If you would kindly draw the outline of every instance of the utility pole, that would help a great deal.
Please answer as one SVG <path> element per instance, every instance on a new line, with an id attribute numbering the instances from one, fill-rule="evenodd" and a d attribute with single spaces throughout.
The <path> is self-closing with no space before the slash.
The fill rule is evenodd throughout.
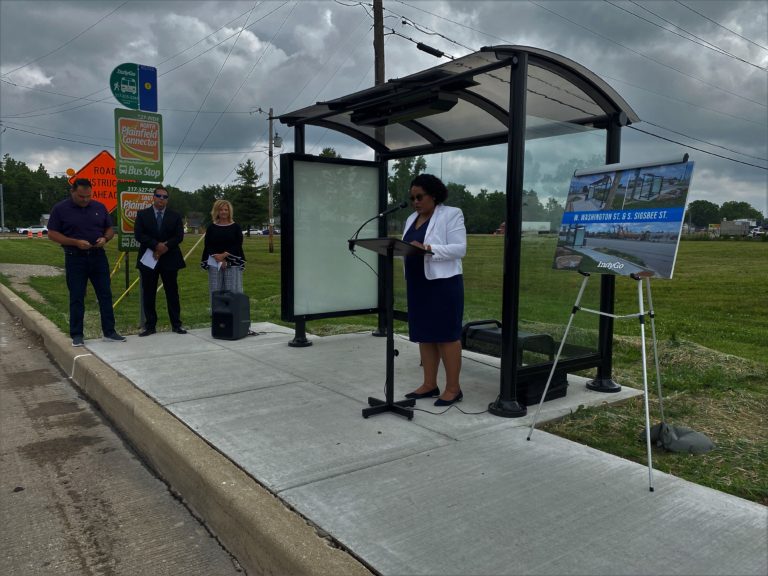
<path id="1" fill-rule="evenodd" d="M 374 54 L 375 85 L 385 84 L 385 68 L 383 12 L 383 0 L 373 0 L 374 38 L 373 37 Z M 375 128 L 374 136 L 375 140 L 383 144 L 386 144 L 386 127 L 380 126 Z M 378 154 L 376 157 L 378 162 Z"/>
<path id="2" fill-rule="evenodd" d="M 3 185 L 4 184 L 0 183 L 0 229 L 3 233 L 5 230 L 5 223 L 4 206 L 3 189 Z"/>
<path id="3" fill-rule="evenodd" d="M 384 36 L 383 23 L 383 0 L 373 0 L 374 34 L 374 38 L 373 42 L 374 46 L 375 70 L 375 85 L 383 84 L 385 80 Z"/>

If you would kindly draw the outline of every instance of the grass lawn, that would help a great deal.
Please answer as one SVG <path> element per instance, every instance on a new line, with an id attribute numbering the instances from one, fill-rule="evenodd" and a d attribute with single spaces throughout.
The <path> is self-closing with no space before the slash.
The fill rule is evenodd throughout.
<path id="1" fill-rule="evenodd" d="M 666 421 L 708 434 L 718 448 L 705 455 L 695 456 L 654 451 L 654 466 L 661 471 L 768 505 L 768 425 L 766 421 L 768 384 L 768 242 L 684 242 L 680 244 L 674 279 L 651 282 L 662 373 Z M 521 327 L 530 324 L 555 335 L 562 334 L 581 281 L 580 275 L 551 269 L 556 238 L 532 235 L 524 238 L 521 259 Z M 565 419 L 542 426 L 545 430 L 631 460 L 645 463 L 644 424 L 641 398 L 620 405 L 580 410 Z M 501 317 L 503 237 L 471 236 L 465 261 L 465 321 Z M 280 237 L 276 237 L 274 254 L 268 252 L 267 237 L 254 237 L 244 240 L 248 262 L 243 287 L 250 297 L 252 320 L 280 323 Z M 183 322 L 188 327 L 210 326 L 207 275 L 198 265 L 202 248 L 199 236 L 188 235 L 182 247 L 192 251 L 179 279 Z M 614 380 L 623 385 L 642 387 L 638 321 L 615 321 Z M 118 330 L 127 335 L 139 331 L 138 284 L 126 293 L 125 288 L 138 278 L 133 253 L 127 268 L 124 261 L 112 277 Z M 62 250 L 49 240 L 0 239 L 0 262 L 63 266 Z M 28 283 L 45 298 L 41 303 L 21 295 L 67 334 L 68 295 L 62 277 L 32 277 Z M 372 315 L 309 322 L 307 331 L 321 335 L 372 329 L 377 321 Z M 638 312 L 637 284 L 626 278 L 616 278 L 616 314 Z M 594 347 L 597 336 L 597 316 L 577 313 L 570 337 Z M 86 338 L 100 336 L 97 306 L 91 292 L 86 315 Z M 583 307 L 598 308 L 600 279 L 592 276 L 582 302 Z M 395 273 L 396 308 L 405 309 L 403 275 Z M 158 295 L 159 330 L 168 330 L 164 298 Z M 113 267 L 119 257 L 114 242 L 107 246 Z M 657 399 L 652 391 L 652 421 L 659 418 Z M 654 371 L 651 361 L 648 384 L 655 391 Z M 406 331 L 404 324 L 396 323 L 396 331 Z"/>

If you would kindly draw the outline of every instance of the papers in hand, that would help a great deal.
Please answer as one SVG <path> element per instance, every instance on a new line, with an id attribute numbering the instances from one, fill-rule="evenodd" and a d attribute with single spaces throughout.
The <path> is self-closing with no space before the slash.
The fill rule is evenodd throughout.
<path id="1" fill-rule="evenodd" d="M 221 262 L 217 261 L 214 256 L 210 255 L 209 256 L 207 262 L 208 266 L 211 267 L 215 267 L 216 269 L 220 269 L 221 267 Z"/>
<path id="2" fill-rule="evenodd" d="M 157 261 L 152 250 L 151 249 L 147 249 L 140 259 L 140 262 L 147 267 L 153 269 L 156 267 Z"/>

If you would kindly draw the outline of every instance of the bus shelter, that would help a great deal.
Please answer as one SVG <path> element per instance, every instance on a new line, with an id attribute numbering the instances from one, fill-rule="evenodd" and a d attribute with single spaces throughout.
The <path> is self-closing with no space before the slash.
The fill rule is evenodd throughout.
<path id="1" fill-rule="evenodd" d="M 295 152 L 281 155 L 282 319 L 296 324 L 293 346 L 307 346 L 306 322 L 313 319 L 378 312 L 380 331 L 382 326 L 383 294 L 382 281 L 348 255 L 345 241 L 367 217 L 383 212 L 388 206 L 387 169 L 390 160 L 494 146 L 505 146 L 504 209 L 497 221 L 506 223 L 499 283 L 501 287 L 499 318 L 492 324 L 470 316 L 464 328 L 492 347 L 495 342 L 500 360 L 499 396 L 488 406 L 491 413 L 504 417 L 524 416 L 527 405 L 539 401 L 530 390 L 543 386 L 550 372 L 561 328 L 551 317 L 541 322 L 537 315 L 544 314 L 539 292 L 553 286 L 566 299 L 556 306 L 565 325 L 576 293 L 577 275 L 551 270 L 551 260 L 531 266 L 523 230 L 526 145 L 587 133 L 598 136 L 605 165 L 620 162 L 621 127 L 640 121 L 636 114 L 611 87 L 588 69 L 558 54 L 527 46 L 501 45 L 489 47 L 420 72 L 361 91 L 280 115 L 280 121 L 294 129 Z M 597 369 L 588 387 L 605 393 L 621 390 L 612 377 L 613 318 L 601 315 L 592 326 L 585 326 L 581 340 L 567 344 L 556 368 L 565 372 Z M 306 131 L 310 126 L 341 132 L 373 149 L 373 162 L 322 158 L 305 154 Z M 614 312 L 615 277 L 603 274 L 593 296 L 601 312 Z M 387 235 L 385 218 L 373 219 L 362 237 Z M 528 268 L 542 268 L 544 277 L 530 280 Z M 368 263 L 372 271 L 382 264 L 374 255 Z M 406 311 L 395 310 L 395 318 L 407 319 Z M 529 308 L 534 292 L 539 299 L 535 308 Z"/>

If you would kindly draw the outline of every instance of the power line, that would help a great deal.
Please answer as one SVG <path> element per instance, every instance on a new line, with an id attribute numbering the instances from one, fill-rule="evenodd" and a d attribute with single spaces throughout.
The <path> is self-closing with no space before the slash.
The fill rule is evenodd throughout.
<path id="1" fill-rule="evenodd" d="M 83 97 L 76 98 L 72 102 L 55 105 L 25 112 L 7 117 L 22 118 L 27 118 L 51 115 L 67 112 L 83 108 L 97 102 L 105 102 L 111 100 L 110 96 L 105 97 L 85 104 L 61 110 L 56 110 L 51 112 L 36 114 L 52 108 L 58 108 L 90 97 L 108 90 L 105 88 L 93 92 Z M 175 67 L 167 71 L 157 74 L 159 78 L 195 60 L 243 31 L 237 31 L 186 61 Z M 214 35 L 228 25 L 242 17 L 244 13 L 239 16 L 219 28 L 219 29 L 199 40 L 191 46 L 160 62 L 159 66 L 178 56 L 204 40 Z M 284 6 L 288 2 L 287 0 L 272 10 L 246 28 L 250 28 Z"/>
<path id="2" fill-rule="evenodd" d="M 333 54 L 328 57 L 322 67 L 318 68 L 313 76 L 309 78 L 288 104 L 283 107 L 284 111 L 290 110 L 293 104 L 304 91 L 307 87 L 325 68 L 334 58 L 338 52 L 349 45 L 357 44 L 363 37 L 366 33 L 365 28 L 361 33 L 357 33 L 360 28 L 366 21 L 366 17 L 362 16 L 354 31 L 357 35 L 349 34 L 346 43 L 339 44 Z M 316 101 L 317 98 L 322 92 L 330 81 L 338 72 L 341 68 L 349 59 L 354 52 L 353 50 L 346 50 L 346 57 L 341 61 L 322 87 L 316 94 L 312 100 Z M 356 6 L 344 4 L 335 0 L 340 4 L 346 6 Z"/>
<path id="3" fill-rule="evenodd" d="M 768 168 L 724 156 L 686 144 L 643 130 L 632 125 L 627 127 L 639 132 L 673 143 L 707 154 L 756 168 L 768 171 Z"/>
<path id="4" fill-rule="evenodd" d="M 740 155 L 762 161 L 768 162 L 768 158 L 754 156 L 735 150 L 700 139 L 691 136 L 654 123 L 646 120 L 644 122 L 650 125 L 673 133 L 696 141 Z"/>
<path id="5" fill-rule="evenodd" d="M 768 48 L 736 32 L 701 13 L 692 8 L 679 0 L 674 0 L 679 4 L 687 9 L 721 28 L 722 28 L 742 39 L 764 50 L 768 51 Z"/>
<path id="6" fill-rule="evenodd" d="M 96 26 L 123 6 L 129 2 L 126 0 L 104 16 L 91 25 L 87 27 L 75 36 L 57 48 L 30 61 L 12 70 L 1 75 L 0 76 L 8 76 L 21 69 L 59 51 L 71 43 Z"/>
<path id="7" fill-rule="evenodd" d="M 750 99 L 737 93 L 720 87 L 705 81 L 699 78 L 653 58 L 595 31 L 563 15 L 532 0 L 528 0 L 528 2 L 569 22 L 599 37 L 666 68 L 673 70 L 685 76 L 698 81 L 703 84 L 732 95 L 736 97 L 753 103 L 765 108 L 768 106 L 762 102 Z"/>
<path id="8" fill-rule="evenodd" d="M 281 31 L 297 6 L 295 2 L 292 7 L 285 17 L 283 21 L 270 39 L 265 49 L 244 77 L 241 83 L 232 95 L 225 109 L 229 108 L 255 69 L 260 63 L 266 54 L 274 45 L 274 40 Z M 198 150 L 202 147 L 216 128 L 221 119 L 222 115 L 219 115 L 200 144 Z M 177 178 L 176 181 L 178 183 L 194 159 L 194 155 Z"/>
<path id="9" fill-rule="evenodd" d="M 703 39 L 696 35 L 689 32 L 643 6 L 632 0 L 628 1 L 663 21 L 693 37 L 701 42 L 694 40 L 658 24 L 623 7 L 616 4 L 610 0 L 603 1 L 641 20 L 688 41 L 708 49 L 754 67 L 762 71 L 767 71 L 766 69 L 733 54 Z"/>
<path id="10" fill-rule="evenodd" d="M 430 15 L 487 37 L 509 44 L 514 43 L 504 38 L 494 35 L 443 16 L 408 4 L 402 0 L 397 0 L 402 4 L 408 7 Z M 615 80 L 665 98 L 685 103 L 692 106 L 707 110 L 755 124 L 764 125 L 764 123 L 758 122 L 745 118 L 695 104 L 681 100 L 637 86 L 628 81 L 609 76 L 605 74 L 601 74 L 601 76 Z M 447 39 L 451 42 L 458 44 L 458 43 L 450 39 Z M 427 28 L 422 23 L 421 27 Z M 470 52 L 475 50 L 470 48 Z"/>
<path id="11" fill-rule="evenodd" d="M 601 74 L 602 77 L 618 82 L 619 82 L 654 95 L 704 110 L 747 122 L 761 126 L 766 126 L 766 122 L 761 122 L 735 115 L 725 112 L 693 103 L 657 92 L 648 89 L 615 77 L 605 74 Z"/>
<path id="12" fill-rule="evenodd" d="M 384 28 L 390 30 L 389 34 L 398 36 L 409 41 L 413 43 L 418 47 L 421 43 L 390 28 Z M 436 55 L 439 57 L 445 57 L 454 61 L 455 57 L 449 54 L 440 51 Z"/>
<path id="13" fill-rule="evenodd" d="M 3 128 L 41 137 L 60 140 L 90 146 L 103 148 L 114 149 L 114 140 L 110 140 L 110 144 L 102 144 L 55 136 L 48 134 L 26 130 L 9 125 L 6 123 L 0 123 Z M 226 155 L 260 153 L 266 152 L 268 148 L 266 146 L 254 148 L 250 150 L 214 151 L 203 152 L 197 151 L 179 151 L 175 154 L 184 155 Z M 84 134 L 79 136 L 87 137 Z"/>
<path id="14" fill-rule="evenodd" d="M 210 85 L 207 92 L 202 100 L 197 112 L 189 124 L 180 144 L 179 147 L 183 146 L 193 126 L 199 115 L 199 113 L 207 100 L 231 55 L 242 33 L 247 28 L 243 27 L 238 33 L 236 38 Z M 175 153 L 164 173 L 168 174 L 176 157 Z M 258 4 L 254 4 L 251 9 L 251 13 L 253 12 Z M 250 13 L 246 19 L 246 25 L 250 17 Z"/>
<path id="15" fill-rule="evenodd" d="M 16 83 L 4 78 L 0 78 L 0 82 L 2 82 L 18 88 L 71 98 L 77 100 L 84 99 L 88 100 L 92 103 L 107 103 L 108 98 L 96 100 L 85 97 L 79 97 L 62 93 L 24 85 Z M 202 114 L 213 114 L 217 113 L 236 114 L 250 114 L 249 110 L 235 111 L 215 111 L 208 110 L 199 112 Z M 158 111 L 163 112 L 171 112 L 196 113 L 196 110 L 169 108 L 159 108 Z M 14 115 L 8 116 L 0 116 L 0 118 L 18 118 Z"/>
<path id="16" fill-rule="evenodd" d="M 734 150 L 706 141 L 688 135 L 656 124 L 646 120 L 647 123 L 658 128 L 666 130 L 693 140 L 701 142 L 711 146 L 723 149 L 733 153 L 763 161 L 768 161 L 765 158 L 753 156 Z M 701 150 L 702 152 L 751 166 L 762 168 L 762 167 L 723 156 L 703 150 Z M 650 135 L 672 142 L 683 145 L 685 145 L 680 143 L 646 131 L 638 130 Z M 415 42 L 413 39 L 407 38 L 410 41 Z M 400 3 L 407 5 L 404 1 Z M 503 39 L 499 39 L 505 42 L 507 41 Z M 699 150 L 697 147 L 693 149 Z M 446 36 L 445 38 L 451 41 Z M 479 32 L 485 34 L 481 31 L 477 31 Z"/>

